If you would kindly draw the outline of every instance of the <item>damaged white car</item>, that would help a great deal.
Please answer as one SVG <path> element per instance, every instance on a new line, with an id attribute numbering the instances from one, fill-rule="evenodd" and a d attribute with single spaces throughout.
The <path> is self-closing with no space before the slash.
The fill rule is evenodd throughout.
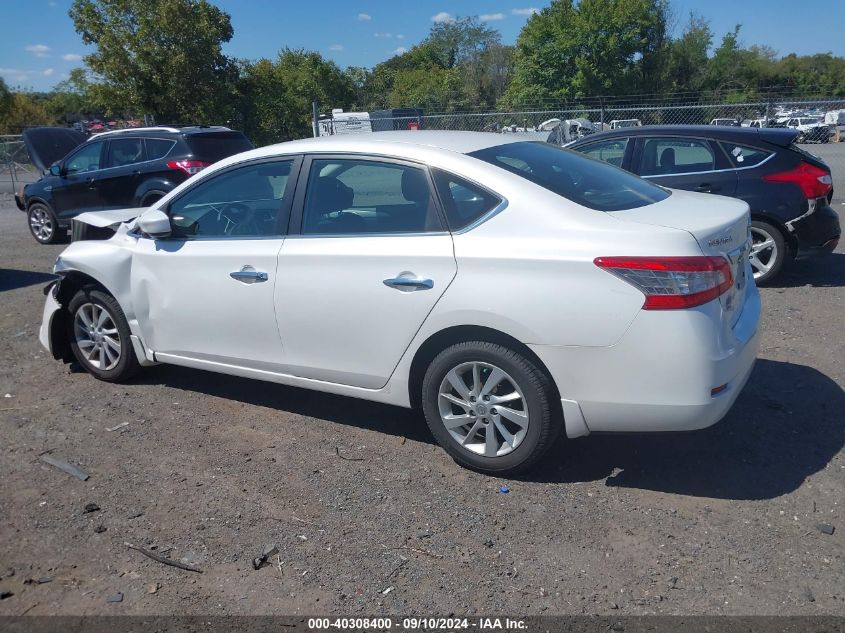
<path id="1" fill-rule="evenodd" d="M 59 280 L 48 288 L 40 340 L 58 359 L 77 360 L 92 375 L 109 382 L 127 379 L 149 364 L 170 363 L 403 406 L 421 406 L 433 435 L 458 463 L 482 471 L 506 475 L 534 465 L 563 430 L 569 438 L 594 432 L 692 430 L 712 425 L 726 414 L 745 383 L 757 354 L 760 301 L 749 267 L 748 206 L 739 200 L 661 188 L 609 165 L 551 145 L 495 134 L 417 131 L 302 140 L 255 150 L 224 159 L 178 187 L 136 218 L 133 210 L 84 214 L 76 219 L 109 235 L 73 242 L 55 261 Z"/>

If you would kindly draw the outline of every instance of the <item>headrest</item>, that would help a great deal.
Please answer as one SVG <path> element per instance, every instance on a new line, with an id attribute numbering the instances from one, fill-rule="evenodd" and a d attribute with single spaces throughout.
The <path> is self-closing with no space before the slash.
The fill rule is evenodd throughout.
<path id="1" fill-rule="evenodd" d="M 315 191 L 313 204 L 316 211 L 322 214 L 334 212 L 350 208 L 353 204 L 354 196 L 354 191 L 349 187 L 333 176 L 320 176 L 317 181 L 314 190 Z"/>
<path id="2" fill-rule="evenodd" d="M 428 203 L 430 196 L 430 192 L 429 185 L 424 173 L 417 169 L 404 169 L 402 175 L 401 184 L 403 196 L 406 200 L 420 204 Z"/>
<path id="3" fill-rule="evenodd" d="M 675 152 L 674 148 L 669 147 L 664 149 L 661 153 L 660 160 L 660 167 L 675 167 Z"/>

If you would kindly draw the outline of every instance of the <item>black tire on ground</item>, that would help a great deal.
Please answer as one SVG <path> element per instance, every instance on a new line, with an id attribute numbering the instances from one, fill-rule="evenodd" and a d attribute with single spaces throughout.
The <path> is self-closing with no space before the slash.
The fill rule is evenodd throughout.
<path id="1" fill-rule="evenodd" d="M 422 386 L 422 404 L 427 423 L 432 433 L 439 443 L 458 464 L 488 474 L 501 476 L 518 474 L 532 468 L 555 442 L 563 428 L 563 420 L 553 402 L 555 390 L 549 377 L 525 356 L 501 345 L 482 341 L 471 341 L 452 345 L 436 356 L 427 369 Z M 449 371 L 464 364 L 474 362 L 483 363 L 503 370 L 523 395 L 529 418 L 528 427 L 523 439 L 510 453 L 488 457 L 465 448 L 447 429 L 441 417 L 440 406 L 440 387 Z"/>
<path id="2" fill-rule="evenodd" d="M 98 379 L 109 382 L 119 382 L 127 380 L 137 374 L 142 369 L 137 360 L 131 340 L 129 327 L 123 311 L 114 297 L 96 286 L 87 286 L 77 292 L 67 306 L 66 332 L 73 354 L 83 368 Z M 119 355 L 113 366 L 109 366 L 113 361 L 110 357 L 95 354 L 93 362 L 85 350 L 90 352 L 91 346 L 86 344 L 84 350 L 80 347 L 84 332 L 79 327 L 79 322 L 84 322 L 84 317 L 76 318 L 81 309 L 90 321 L 91 305 L 96 306 L 95 311 L 104 310 L 114 327 L 105 322 L 104 330 L 110 332 L 110 339 L 119 341 Z M 102 341 L 102 334 L 95 332 L 91 340 L 98 338 Z M 105 369 L 96 365 L 104 359 Z"/>
<path id="3" fill-rule="evenodd" d="M 773 241 L 775 248 L 774 261 L 771 266 L 766 272 L 755 278 L 755 283 L 759 286 L 763 286 L 775 279 L 780 272 L 787 258 L 789 251 L 782 232 L 775 226 L 767 222 L 760 220 L 753 220 L 751 225 L 753 241 L 757 242 L 760 237 L 764 235 L 769 237 Z"/>
<path id="4" fill-rule="evenodd" d="M 28 207 L 27 214 L 27 220 L 30 232 L 36 241 L 42 244 L 54 244 L 65 238 L 67 231 L 59 227 L 57 219 L 52 209 L 46 204 L 39 202 L 35 202 Z"/>

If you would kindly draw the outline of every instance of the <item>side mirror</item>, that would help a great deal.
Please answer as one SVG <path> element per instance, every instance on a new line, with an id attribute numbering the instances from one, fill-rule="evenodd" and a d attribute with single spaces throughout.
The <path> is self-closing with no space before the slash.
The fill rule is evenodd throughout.
<path id="1" fill-rule="evenodd" d="M 61 176 L 62 174 L 62 168 L 60 164 L 56 163 L 56 164 L 51 165 L 49 169 L 49 173 L 54 176 Z"/>
<path id="2" fill-rule="evenodd" d="M 138 219 L 138 228 L 145 234 L 152 238 L 165 238 L 170 236 L 171 230 L 170 218 L 163 211 L 156 209 L 145 211 Z"/>

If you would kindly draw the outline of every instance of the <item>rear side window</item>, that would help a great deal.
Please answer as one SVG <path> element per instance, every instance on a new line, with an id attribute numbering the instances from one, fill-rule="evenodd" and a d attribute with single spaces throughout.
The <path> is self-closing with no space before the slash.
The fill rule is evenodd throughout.
<path id="1" fill-rule="evenodd" d="M 146 160 L 144 156 L 144 145 L 142 139 L 138 138 L 116 138 L 109 141 L 108 154 L 106 167 L 117 167 L 135 164 Z"/>
<path id="2" fill-rule="evenodd" d="M 463 229 L 491 211 L 502 202 L 500 198 L 476 185 L 454 175 L 434 168 L 433 174 L 438 194 L 444 207 L 450 230 L 455 231 Z M 511 167 L 516 170 L 521 167 Z"/>
<path id="3" fill-rule="evenodd" d="M 469 155 L 511 172 L 580 205 L 599 211 L 616 211 L 636 208 L 656 203 L 671 195 L 664 189 L 608 164 L 587 158 L 576 152 L 556 147 L 545 143 L 525 142 L 514 142 L 477 151 Z M 527 165 L 528 169 L 513 167 L 515 159 Z"/>
<path id="4" fill-rule="evenodd" d="M 703 139 L 683 138 L 649 138 L 644 141 L 639 174 L 643 176 L 657 176 L 712 171 L 715 167 L 715 155 L 709 142 Z"/>
<path id="5" fill-rule="evenodd" d="M 616 138 L 594 143 L 589 145 L 575 148 L 572 148 L 592 158 L 606 162 L 617 167 L 621 167 L 628 142 L 628 138 Z"/>
<path id="6" fill-rule="evenodd" d="M 771 152 L 756 148 L 728 143 L 722 143 L 723 147 L 730 157 L 731 162 L 736 168 L 756 166 L 771 156 Z"/>
<path id="7" fill-rule="evenodd" d="M 252 144 L 241 132 L 215 132 L 211 133 L 192 134 L 184 137 L 192 153 L 197 159 L 205 162 L 212 163 L 232 155 L 252 149 Z"/>
<path id="8" fill-rule="evenodd" d="M 148 138 L 145 139 L 147 155 L 147 160 L 156 160 L 165 157 L 176 143 L 172 140 L 162 139 Z"/>

